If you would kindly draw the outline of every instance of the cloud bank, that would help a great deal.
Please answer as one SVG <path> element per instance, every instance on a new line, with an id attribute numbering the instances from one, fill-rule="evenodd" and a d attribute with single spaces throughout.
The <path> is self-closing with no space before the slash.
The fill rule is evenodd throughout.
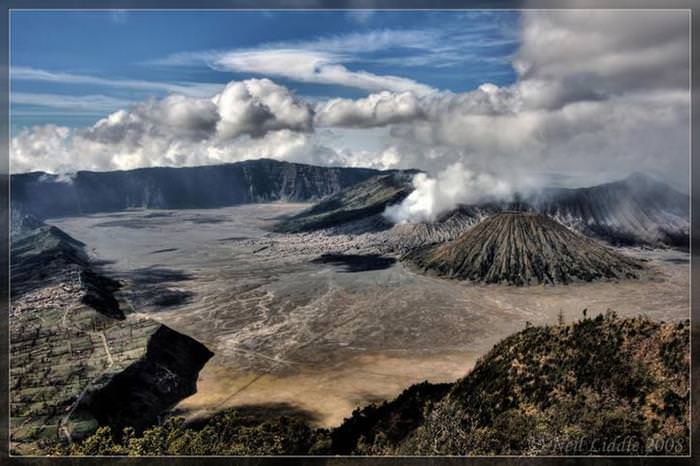
<path id="1" fill-rule="evenodd" d="M 593 181 L 599 173 L 613 179 L 637 170 L 655 173 L 680 189 L 687 189 L 689 154 L 689 34 L 687 13 L 668 11 L 538 11 L 526 13 L 523 18 L 522 45 L 514 62 L 518 75 L 517 83 L 506 87 L 484 84 L 474 91 L 460 94 L 434 94 L 411 99 L 395 93 L 352 101 L 340 100 L 320 108 L 317 121 L 352 127 L 369 127 L 386 124 L 385 110 L 406 102 L 402 112 L 393 111 L 393 135 L 415 151 L 423 147 L 423 155 L 438 152 L 438 156 L 413 159 L 412 164 L 438 174 L 436 178 L 421 179 L 413 194 L 387 215 L 397 222 L 430 220 L 456 204 L 473 202 L 473 175 L 452 168 L 442 172 L 438 170 L 458 160 L 474 170 L 497 173 L 501 176 L 524 177 L 535 172 L 584 173 Z M 491 180 L 494 187 L 503 180 Z"/>
<path id="2" fill-rule="evenodd" d="M 367 47 L 389 46 L 402 42 L 419 49 L 421 41 L 395 32 L 378 34 L 370 42 L 362 35 L 226 52 L 200 58 L 222 69 L 311 82 L 325 82 L 369 90 L 370 94 L 359 99 L 327 98 L 311 101 L 268 79 L 235 80 L 210 98 L 176 90 L 167 98 L 137 103 L 107 116 L 89 128 L 69 129 L 49 125 L 21 130 L 11 141 L 13 170 L 122 169 L 145 166 L 209 164 L 264 157 L 319 164 L 423 169 L 428 174 L 415 179 L 416 191 L 389 215 L 396 221 L 428 221 L 460 203 L 468 203 L 483 196 L 507 196 L 525 180 L 540 179 L 543 173 L 577 174 L 580 185 L 625 176 L 633 171 L 647 171 L 682 189 L 687 189 L 689 150 L 689 27 L 687 11 L 546 11 L 526 10 L 522 15 L 519 50 L 512 60 L 518 79 L 508 87 L 485 83 L 467 92 L 446 92 L 397 76 L 381 76 L 348 69 L 344 64 L 349 53 Z M 192 60 L 193 56 L 170 57 L 172 62 Z M 432 32 L 421 38 L 435 46 Z M 332 135 L 351 134 L 340 143 Z M 363 138 L 374 138 L 375 144 L 367 145 Z"/>

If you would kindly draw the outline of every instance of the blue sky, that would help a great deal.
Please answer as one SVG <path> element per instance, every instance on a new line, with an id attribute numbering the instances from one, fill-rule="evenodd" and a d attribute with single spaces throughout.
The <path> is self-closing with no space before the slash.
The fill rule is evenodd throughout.
<path id="1" fill-rule="evenodd" d="M 419 92 L 431 89 L 467 92 L 486 82 L 502 85 L 512 84 L 516 77 L 510 62 L 519 45 L 519 13 L 513 12 L 397 12 L 289 11 L 285 12 L 227 11 L 196 12 L 188 11 L 77 11 L 55 12 L 19 11 L 11 14 L 12 118 L 13 133 L 24 127 L 49 123 L 72 127 L 87 126 L 109 113 L 132 103 L 176 93 L 202 97 L 211 96 L 228 81 L 265 76 L 312 100 L 333 97 L 358 98 L 383 89 L 399 91 L 409 89 Z"/>

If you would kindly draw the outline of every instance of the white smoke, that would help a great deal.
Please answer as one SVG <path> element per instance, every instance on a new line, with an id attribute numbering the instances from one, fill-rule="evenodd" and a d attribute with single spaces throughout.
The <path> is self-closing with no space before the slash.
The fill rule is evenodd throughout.
<path id="1" fill-rule="evenodd" d="M 486 173 L 477 173 L 464 167 L 462 163 L 458 162 L 439 172 L 434 179 L 423 173 L 416 174 L 412 181 L 415 190 L 400 203 L 386 208 L 384 216 L 395 223 L 418 223 L 435 221 L 442 213 L 452 210 L 461 204 L 469 204 L 487 200 L 501 200 L 511 198 L 513 191 L 510 183 Z"/>

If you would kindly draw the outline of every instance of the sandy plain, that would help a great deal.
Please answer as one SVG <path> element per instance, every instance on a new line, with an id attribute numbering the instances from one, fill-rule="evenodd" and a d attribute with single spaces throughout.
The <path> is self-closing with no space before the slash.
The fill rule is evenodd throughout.
<path id="1" fill-rule="evenodd" d="M 258 407 L 302 411 L 315 425 L 337 426 L 355 407 L 393 397 L 413 383 L 453 381 L 467 373 L 479 357 L 502 338 L 531 324 L 555 324 L 561 311 L 567 322 L 580 318 L 585 307 L 589 316 L 611 309 L 624 316 L 646 315 L 655 320 L 677 320 L 689 318 L 689 253 L 673 250 L 626 248 L 620 252 L 647 260 L 649 272 L 643 279 L 555 286 L 516 287 L 472 284 L 421 275 L 404 266 L 391 251 L 389 232 L 378 235 L 275 234 L 268 230 L 280 217 L 299 211 L 308 205 L 275 203 L 202 210 L 138 210 L 48 220 L 86 244 L 91 255 L 111 274 L 126 283 L 119 296 L 135 317 L 144 314 L 202 342 L 216 354 L 200 373 L 197 393 L 179 403 L 175 410 L 193 420 L 227 407 Z"/>

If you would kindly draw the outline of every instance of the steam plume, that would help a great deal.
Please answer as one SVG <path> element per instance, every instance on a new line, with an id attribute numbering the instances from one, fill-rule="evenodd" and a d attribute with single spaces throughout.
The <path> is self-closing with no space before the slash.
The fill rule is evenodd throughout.
<path id="1" fill-rule="evenodd" d="M 442 213 L 447 212 L 455 208 L 460 204 L 469 204 L 491 199 L 496 200 L 504 200 L 510 198 L 513 193 L 511 184 L 486 173 L 477 173 L 464 167 L 461 162 L 457 162 L 437 174 L 436 178 L 432 178 L 423 173 L 416 174 L 412 181 L 415 190 L 399 204 L 387 207 L 383 215 L 394 223 L 418 223 L 435 221 Z"/>

